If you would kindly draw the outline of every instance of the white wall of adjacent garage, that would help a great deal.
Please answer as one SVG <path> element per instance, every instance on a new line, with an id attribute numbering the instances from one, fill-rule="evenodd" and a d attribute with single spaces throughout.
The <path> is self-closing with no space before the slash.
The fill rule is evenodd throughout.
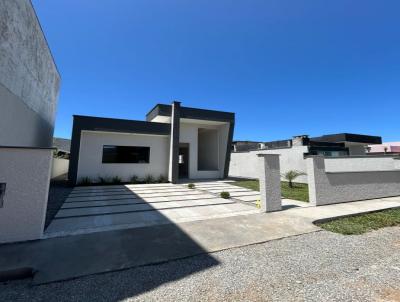
<path id="1" fill-rule="evenodd" d="M 128 181 L 131 176 L 135 175 L 141 178 L 151 175 L 156 178 L 162 175 L 166 176 L 168 172 L 169 136 L 163 135 L 134 134 L 126 133 L 103 132 L 95 131 L 82 131 L 81 136 L 77 178 L 79 182 L 82 177 L 89 177 L 92 181 L 96 181 L 100 176 L 105 177 L 111 177 L 118 176 L 124 181 Z M 150 158 L 149 163 L 102 163 L 103 145 L 128 146 L 133 146 L 150 147 Z"/>

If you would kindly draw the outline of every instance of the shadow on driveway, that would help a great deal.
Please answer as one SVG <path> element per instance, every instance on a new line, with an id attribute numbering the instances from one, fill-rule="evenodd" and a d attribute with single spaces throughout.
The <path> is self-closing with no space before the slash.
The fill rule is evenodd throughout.
<path id="1" fill-rule="evenodd" d="M 45 229 L 47 228 L 61 207 L 68 196 L 72 191 L 73 187 L 69 186 L 66 179 L 66 175 L 64 175 L 51 181 L 50 184 L 48 200 L 46 216 L 45 225 Z"/>
<path id="2" fill-rule="evenodd" d="M 0 272 L 20 268 L 32 268 L 34 272 L 33 281 L 35 285 L 71 279 L 93 274 L 116 271 L 139 266 L 154 264 L 201 254 L 206 257 L 206 261 L 202 261 L 201 265 L 188 267 L 167 275 L 168 279 L 157 276 L 143 276 L 143 284 L 131 287 L 129 292 L 117 293 L 115 301 L 134 296 L 169 282 L 184 278 L 189 275 L 209 268 L 219 263 L 201 246 L 175 224 L 171 223 L 154 226 L 93 233 L 12 244 L 6 244 L 0 245 Z M 158 215 L 160 220 L 169 220 L 155 208 L 152 215 Z M 59 196 L 63 196 L 62 191 Z"/>

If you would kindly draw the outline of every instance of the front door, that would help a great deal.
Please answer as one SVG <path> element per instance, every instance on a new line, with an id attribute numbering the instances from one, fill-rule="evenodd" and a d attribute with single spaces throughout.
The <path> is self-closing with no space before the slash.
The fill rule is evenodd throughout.
<path id="1" fill-rule="evenodd" d="M 179 150 L 179 178 L 188 178 L 189 176 L 189 146 L 188 144 L 186 145 L 180 145 Z"/>

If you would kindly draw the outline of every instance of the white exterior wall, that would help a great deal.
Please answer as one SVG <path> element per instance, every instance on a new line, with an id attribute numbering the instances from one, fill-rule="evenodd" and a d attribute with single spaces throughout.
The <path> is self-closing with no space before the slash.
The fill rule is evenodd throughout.
<path id="1" fill-rule="evenodd" d="M 68 159 L 58 158 L 53 158 L 52 162 L 52 166 L 51 179 L 55 178 L 57 177 L 68 173 L 69 164 L 69 160 Z"/>
<path id="2" fill-rule="evenodd" d="M 279 156 L 281 175 L 290 170 L 295 170 L 307 173 L 307 167 L 304 158 L 304 153 L 308 152 L 308 146 L 293 146 L 292 148 L 288 148 L 267 150 L 258 150 L 247 152 L 232 153 L 229 172 L 229 177 L 257 178 L 258 161 L 257 154 L 279 154 Z M 301 176 L 296 178 L 295 182 L 303 183 L 307 183 L 307 176 Z"/>
<path id="3" fill-rule="evenodd" d="M 222 178 L 223 176 L 225 160 L 226 153 L 226 149 L 228 134 L 228 127 L 225 125 L 209 125 L 205 124 L 185 123 L 181 121 L 180 126 L 180 143 L 189 143 L 189 178 L 197 179 L 216 178 Z M 218 151 L 219 156 L 218 163 L 218 170 L 210 171 L 199 171 L 197 163 L 198 159 L 198 128 L 218 129 L 219 150 Z"/>
<path id="4" fill-rule="evenodd" d="M 259 160 L 257 154 L 262 152 L 254 151 L 248 152 L 235 152 L 231 153 L 231 157 L 229 169 L 229 177 L 253 178 L 258 178 L 258 170 Z"/>
<path id="5" fill-rule="evenodd" d="M 310 203 L 316 205 L 325 205 L 359 200 L 381 198 L 395 196 L 400 196 L 400 169 L 381 171 L 345 172 L 327 172 L 325 169 L 325 161 L 323 157 L 318 156 L 314 156 L 306 159 L 307 163 L 308 176 L 309 180 L 309 189 Z"/>
<path id="6" fill-rule="evenodd" d="M 212 170 L 219 169 L 219 148 L 220 150 L 219 141 L 219 137 L 218 130 L 205 131 L 199 131 L 198 136 L 198 170 Z"/>
<path id="7" fill-rule="evenodd" d="M 30 1 L 24 0 L 0 1 L 0 130 L 0 145 L 7 146 L 51 147 L 60 79 L 58 72 Z"/>
<path id="8" fill-rule="evenodd" d="M 78 181 L 83 177 L 89 177 L 94 181 L 98 180 L 98 176 L 107 177 L 119 176 L 123 181 L 128 181 L 133 174 L 142 179 L 148 175 L 155 177 L 163 175 L 167 178 L 168 170 L 169 144 L 169 136 L 120 133 L 82 131 L 81 137 L 77 177 Z M 102 164 L 103 145 L 132 146 L 141 146 L 150 147 L 150 163 L 131 163 L 109 164 Z"/>
<path id="9" fill-rule="evenodd" d="M 53 150 L 49 149 L 31 149 L 9 148 L 0 148 L 0 183 L 6 183 L 6 188 L 3 205 L 0 209 L 0 243 L 7 242 L 41 239 L 44 227 L 48 197 L 49 184 L 51 169 L 51 161 Z"/>
<path id="10" fill-rule="evenodd" d="M 392 157 L 385 157 L 366 156 L 362 157 L 325 157 L 325 167 L 327 172 L 345 172 L 368 171 L 384 171 L 391 170 L 395 169 L 395 164 L 399 161 L 397 161 Z"/>

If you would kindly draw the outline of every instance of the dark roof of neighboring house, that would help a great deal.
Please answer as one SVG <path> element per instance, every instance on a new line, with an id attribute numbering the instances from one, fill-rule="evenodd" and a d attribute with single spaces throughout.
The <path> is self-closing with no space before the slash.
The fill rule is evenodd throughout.
<path id="1" fill-rule="evenodd" d="M 383 139 L 379 136 L 364 135 L 358 134 L 344 133 L 340 133 L 338 134 L 322 135 L 324 136 L 310 138 L 311 141 L 328 142 L 336 143 L 341 142 L 353 142 L 357 143 L 376 144 L 381 144 Z"/>
<path id="2" fill-rule="evenodd" d="M 264 143 L 260 141 L 245 141 L 237 140 L 232 142 L 233 143 L 243 143 L 247 144 L 247 143 L 251 144 L 253 143 L 255 144 Z"/>
<path id="3" fill-rule="evenodd" d="M 53 147 L 57 148 L 59 150 L 66 152 L 70 152 L 71 141 L 70 139 L 60 138 L 54 137 L 53 140 Z"/>
<path id="4" fill-rule="evenodd" d="M 180 107 L 180 118 L 194 119 L 207 120 L 212 121 L 233 122 L 235 118 L 235 114 L 231 112 L 218 111 L 186 107 Z M 146 116 L 146 120 L 150 121 L 158 115 L 163 116 L 171 116 L 172 106 L 165 104 L 157 104 Z"/>

